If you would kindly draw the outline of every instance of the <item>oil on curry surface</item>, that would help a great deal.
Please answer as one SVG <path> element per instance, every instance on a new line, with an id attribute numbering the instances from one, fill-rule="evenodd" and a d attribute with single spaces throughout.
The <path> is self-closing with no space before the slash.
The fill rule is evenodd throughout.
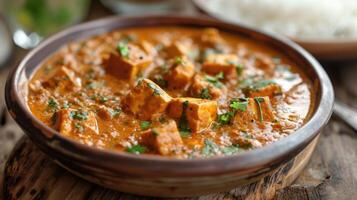
<path id="1" fill-rule="evenodd" d="M 82 41 L 67 44 L 42 64 L 29 83 L 28 105 L 35 116 L 64 136 L 93 147 L 109 149 L 136 154 L 152 154 L 180 158 L 205 158 L 214 156 L 229 155 L 264 146 L 290 134 L 302 126 L 309 116 L 313 95 L 310 82 L 297 66 L 280 52 L 254 41 L 210 28 L 201 29 L 177 27 L 152 27 L 127 29 L 99 35 Z"/>

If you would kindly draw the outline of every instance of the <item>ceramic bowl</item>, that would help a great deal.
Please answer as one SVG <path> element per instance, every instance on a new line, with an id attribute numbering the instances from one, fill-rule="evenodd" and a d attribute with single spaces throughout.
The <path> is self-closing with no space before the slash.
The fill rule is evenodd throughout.
<path id="1" fill-rule="evenodd" d="M 149 16 L 111 17 L 75 26 L 50 37 L 29 53 L 9 75 L 6 85 L 6 103 L 9 111 L 18 124 L 36 145 L 46 154 L 60 165 L 77 175 L 91 182 L 120 191 L 142 195 L 168 197 L 194 196 L 227 190 L 249 184 L 254 184 L 266 177 L 279 173 L 280 179 L 275 177 L 273 182 L 283 181 L 287 184 L 291 183 L 307 162 L 314 148 L 319 134 L 330 118 L 334 98 L 332 85 L 326 73 L 317 61 L 308 53 L 292 41 L 267 34 L 248 28 L 201 17 L 170 15 L 153 15 Z M 204 27 L 214 27 L 222 31 L 226 31 L 261 43 L 282 52 L 298 65 L 308 76 L 312 80 L 315 93 L 311 116 L 306 123 L 294 133 L 262 148 L 245 152 L 232 156 L 203 159 L 182 160 L 150 155 L 134 155 L 123 152 L 118 152 L 93 148 L 62 136 L 56 131 L 47 126 L 33 116 L 26 104 L 27 89 L 27 82 L 42 62 L 65 44 L 110 31 L 131 27 L 143 27 L 145 26 L 182 26 L 199 28 Z"/>

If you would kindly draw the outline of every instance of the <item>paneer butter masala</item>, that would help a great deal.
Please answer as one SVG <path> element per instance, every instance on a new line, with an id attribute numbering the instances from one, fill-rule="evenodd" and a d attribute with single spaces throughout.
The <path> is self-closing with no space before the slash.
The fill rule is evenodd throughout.
<path id="1" fill-rule="evenodd" d="M 29 82 L 28 106 L 37 118 L 63 135 L 84 144 L 98 148 L 110 149 L 135 154 L 152 154 L 180 158 L 205 158 L 213 156 L 229 155 L 264 146 L 292 133 L 304 124 L 309 117 L 313 101 L 311 82 L 283 53 L 275 50 L 264 44 L 211 28 L 200 29 L 183 27 L 148 27 L 144 28 L 132 28 L 99 35 L 82 41 L 70 43 L 62 48 L 45 61 Z"/>

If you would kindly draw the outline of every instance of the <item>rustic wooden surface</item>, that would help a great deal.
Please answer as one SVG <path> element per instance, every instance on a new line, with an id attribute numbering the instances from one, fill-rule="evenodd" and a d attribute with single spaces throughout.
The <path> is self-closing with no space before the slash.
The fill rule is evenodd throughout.
<path id="1" fill-rule="evenodd" d="M 319 142 L 310 162 L 298 178 L 291 186 L 281 189 L 276 192 L 275 199 L 337 199 L 341 200 L 348 199 L 357 199 L 357 133 L 350 129 L 347 125 L 337 118 L 333 116 L 327 127 L 324 129 Z M 51 191 L 51 196 L 47 196 L 51 186 L 63 184 L 62 190 L 56 191 L 62 193 L 67 193 L 66 199 L 140 199 L 140 198 L 125 194 L 112 191 L 93 185 L 75 177 L 66 172 L 44 156 L 41 166 L 28 166 L 29 168 L 36 167 L 40 172 L 42 166 L 51 166 L 58 173 L 48 174 L 40 174 L 38 175 L 48 177 L 48 184 L 45 189 L 37 192 L 37 199 L 42 199 L 45 197 L 52 199 L 56 196 L 55 192 Z M 336 96 L 348 104 L 357 108 L 357 61 L 353 62 L 323 63 L 327 70 L 334 84 Z M 6 161 L 16 142 L 23 136 L 22 132 L 11 119 L 4 110 L 3 95 L 0 95 L 0 188 L 3 184 L 3 173 Z M 26 53 L 26 51 L 16 48 L 13 57 L 10 61 L 7 68 L 0 71 L 0 94 L 3 94 L 4 83 L 8 72 L 8 68 L 16 66 Z M 94 0 L 88 20 L 112 14 L 101 6 Z M 234 190 L 230 192 L 210 195 L 196 198 L 197 199 L 241 199 Z M 75 180 L 75 185 L 66 185 L 62 182 L 53 182 L 57 176 L 63 176 L 69 180 Z M 31 177 L 35 185 L 38 177 Z M 0 199 L 4 198 L 3 193 L 0 193 Z M 35 192 L 29 190 L 30 194 Z M 79 193 L 84 196 L 78 196 Z"/>

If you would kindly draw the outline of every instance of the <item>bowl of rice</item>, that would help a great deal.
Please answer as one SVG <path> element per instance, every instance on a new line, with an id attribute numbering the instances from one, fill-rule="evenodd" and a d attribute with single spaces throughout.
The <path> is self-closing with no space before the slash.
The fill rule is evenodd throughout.
<path id="1" fill-rule="evenodd" d="M 318 58 L 325 60 L 357 59 L 357 24 L 357 0 L 266 0 L 193 0 L 198 8 L 209 15 L 228 22 L 241 24 L 260 29 L 264 31 L 276 34 L 283 34 L 298 43 Z"/>

